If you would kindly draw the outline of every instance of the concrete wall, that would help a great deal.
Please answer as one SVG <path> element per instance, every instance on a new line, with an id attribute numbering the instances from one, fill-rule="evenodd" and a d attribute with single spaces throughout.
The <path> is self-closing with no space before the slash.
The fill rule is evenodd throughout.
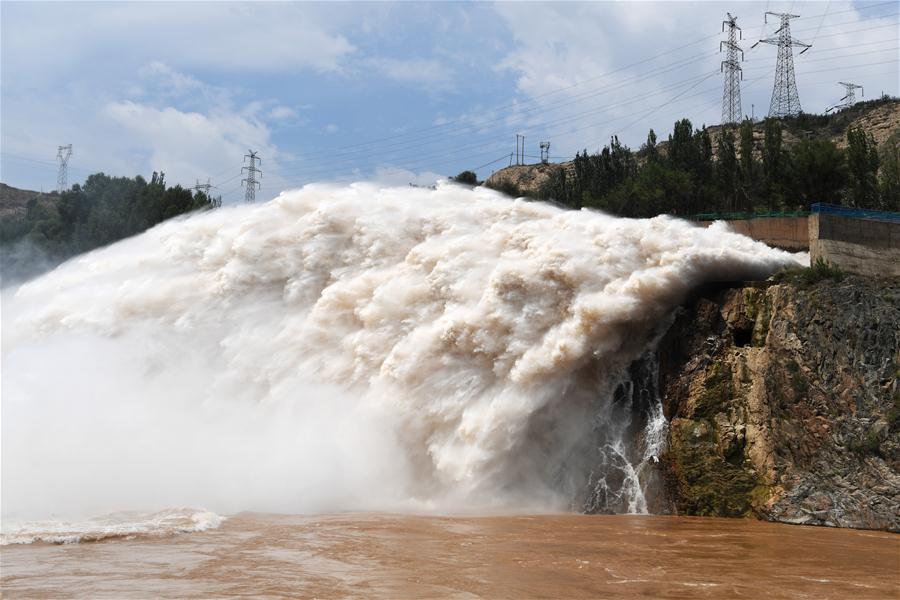
<path id="1" fill-rule="evenodd" d="M 831 214 L 815 213 L 809 217 L 809 232 L 811 264 L 821 258 L 847 271 L 876 276 L 893 276 L 900 277 L 900 223 L 845 217 Z"/>
<path id="2" fill-rule="evenodd" d="M 728 225 L 737 232 L 772 246 L 792 251 L 809 251 L 812 265 L 820 258 L 847 271 L 874 276 L 891 276 L 900 277 L 900 223 L 842 216 L 820 213 L 815 213 L 807 217 L 780 217 L 727 221 Z M 709 221 L 699 223 L 708 227 Z"/>
<path id="3" fill-rule="evenodd" d="M 808 217 L 777 217 L 765 218 L 726 221 L 731 229 L 738 233 L 742 234 L 772 246 L 792 251 L 806 251 L 810 249 Z M 711 222 L 702 220 L 701 225 L 708 226 Z"/>

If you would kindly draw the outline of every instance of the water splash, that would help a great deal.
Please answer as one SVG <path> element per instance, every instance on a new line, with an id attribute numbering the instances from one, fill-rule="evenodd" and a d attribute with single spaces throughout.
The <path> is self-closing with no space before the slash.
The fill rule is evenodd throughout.
<path id="1" fill-rule="evenodd" d="M 3 298 L 3 514 L 111 511 L 191 505 L 228 513 L 246 509 L 293 512 L 349 510 L 440 510 L 566 507 L 591 484 L 602 480 L 610 497 L 594 508 L 644 512 L 647 462 L 658 450 L 664 427 L 653 407 L 638 420 L 619 398 L 631 364 L 646 352 L 664 319 L 692 287 L 709 280 L 761 278 L 796 259 L 715 225 L 705 229 L 666 216 L 636 221 L 511 199 L 482 188 L 386 189 L 360 183 L 346 187 L 311 185 L 262 205 L 229 208 L 166 223 L 139 236 L 77 258 Z"/>

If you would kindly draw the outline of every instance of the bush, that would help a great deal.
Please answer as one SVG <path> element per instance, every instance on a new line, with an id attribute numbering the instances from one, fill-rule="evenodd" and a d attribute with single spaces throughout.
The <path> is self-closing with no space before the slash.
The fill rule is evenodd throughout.
<path id="1" fill-rule="evenodd" d="M 474 186 L 478 184 L 477 176 L 475 172 L 467 170 L 466 169 L 451 179 L 457 183 Z"/>
<path id="2" fill-rule="evenodd" d="M 803 268 L 785 269 L 775 274 L 772 279 L 777 283 L 790 282 L 806 287 L 827 280 L 841 281 L 844 276 L 844 272 L 838 267 L 820 258 L 810 268 Z"/>

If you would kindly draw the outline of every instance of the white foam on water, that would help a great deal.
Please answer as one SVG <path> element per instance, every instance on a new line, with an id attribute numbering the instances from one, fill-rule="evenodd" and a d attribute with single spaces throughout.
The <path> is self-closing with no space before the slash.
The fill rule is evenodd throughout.
<path id="1" fill-rule="evenodd" d="M 0 545 L 42 543 L 64 544 L 113 539 L 131 539 L 141 537 L 161 537 L 183 533 L 191 533 L 216 528 L 223 522 L 224 518 L 210 511 L 189 509 L 169 509 L 155 513 L 147 514 L 128 512 L 112 514 L 97 518 L 78 521 L 55 521 L 51 520 L 16 523 L 4 523 L 4 530 L 0 535 Z"/>

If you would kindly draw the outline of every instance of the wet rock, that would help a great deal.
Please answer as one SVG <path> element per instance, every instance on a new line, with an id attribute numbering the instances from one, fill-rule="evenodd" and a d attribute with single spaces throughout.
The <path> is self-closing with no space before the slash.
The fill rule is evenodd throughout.
<path id="1" fill-rule="evenodd" d="M 681 514 L 746 515 L 789 523 L 900 530 L 900 302 L 900 280 L 847 277 L 840 281 L 829 280 L 805 286 L 789 282 L 757 284 L 708 292 L 682 309 L 659 347 L 660 385 L 665 413 L 670 422 L 667 450 L 660 463 L 666 482 L 666 508 Z"/>

